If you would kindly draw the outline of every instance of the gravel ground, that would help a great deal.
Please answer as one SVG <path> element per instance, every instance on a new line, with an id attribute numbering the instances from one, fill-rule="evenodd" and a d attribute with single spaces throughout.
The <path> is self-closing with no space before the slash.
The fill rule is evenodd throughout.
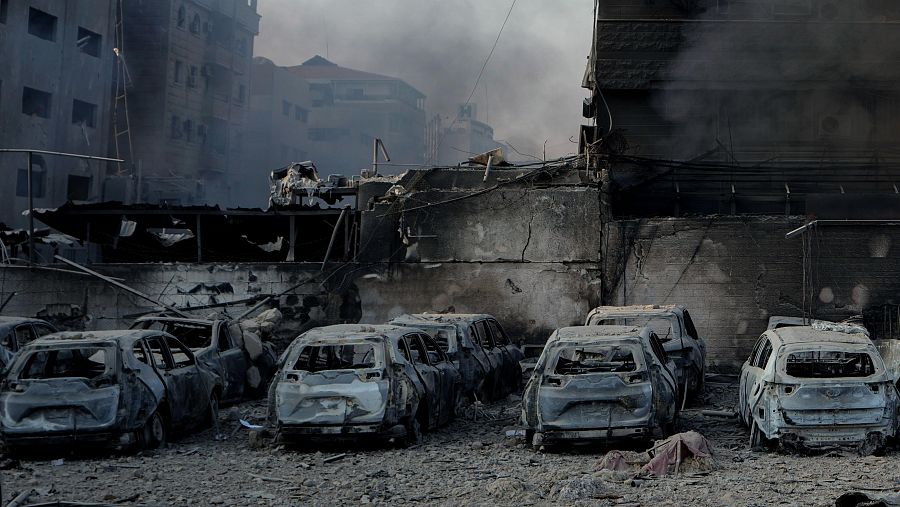
<path id="1" fill-rule="evenodd" d="M 63 462 L 43 461 L 7 462 L 2 475 L 4 505 L 17 493 L 34 488 L 30 503 L 61 500 L 132 505 L 343 505 L 352 504 L 531 505 L 833 505 L 838 496 L 853 489 L 885 494 L 900 491 L 900 452 L 892 448 L 885 456 L 860 458 L 849 454 L 805 456 L 749 451 L 747 431 L 733 421 L 702 416 L 700 408 L 731 409 L 737 391 L 735 384 L 710 383 L 702 400 L 682 414 L 681 430 L 697 429 L 710 440 L 715 456 L 714 470 L 635 482 L 622 472 L 597 471 L 597 464 L 608 449 L 593 447 L 549 453 L 534 452 L 517 439 L 506 437 L 506 430 L 514 428 L 519 410 L 518 398 L 487 406 L 475 421 L 472 413 L 426 436 L 422 445 L 402 450 L 385 446 L 325 446 L 296 450 L 278 446 L 252 447 L 245 429 L 240 429 L 236 418 L 262 415 L 262 404 L 250 403 L 222 411 L 220 421 L 229 439 L 214 442 L 211 430 L 178 440 L 161 451 L 128 456 L 79 459 L 65 454 Z M 341 454 L 346 456 L 326 463 L 326 459 Z"/>

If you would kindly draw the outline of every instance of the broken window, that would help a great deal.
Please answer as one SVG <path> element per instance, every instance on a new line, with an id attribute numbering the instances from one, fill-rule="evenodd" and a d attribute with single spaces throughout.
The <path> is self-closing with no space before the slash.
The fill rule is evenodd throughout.
<path id="1" fill-rule="evenodd" d="M 56 330 L 50 326 L 46 324 L 40 323 L 34 323 L 33 327 L 37 336 L 42 337 L 56 332 Z"/>
<path id="2" fill-rule="evenodd" d="M 288 116 L 290 115 L 292 105 L 289 101 L 283 100 L 282 103 L 282 111 L 283 115 Z"/>
<path id="3" fill-rule="evenodd" d="M 39 350 L 30 354 L 24 364 L 19 379 L 81 378 L 94 379 L 103 375 L 112 369 L 112 359 L 115 355 L 111 348 L 105 347 L 84 347 L 80 348 L 69 348 L 53 350 Z"/>
<path id="4" fill-rule="evenodd" d="M 193 356 L 189 349 L 175 338 L 166 336 L 165 339 L 170 351 L 172 357 L 174 361 L 174 368 L 181 368 L 190 366 L 194 364 Z"/>
<path id="5" fill-rule="evenodd" d="M 294 114 L 295 120 L 301 121 L 303 123 L 307 123 L 308 119 L 308 111 L 300 106 L 294 105 Z"/>
<path id="6" fill-rule="evenodd" d="M 45 196 L 46 180 L 46 167 L 42 157 L 34 154 L 32 162 L 32 193 L 34 198 L 41 198 Z M 17 172 L 16 195 L 20 197 L 29 197 L 27 169 L 19 169 Z"/>
<path id="7" fill-rule="evenodd" d="M 654 354 L 660 362 L 661 364 L 665 365 L 668 361 L 668 357 L 667 353 L 664 348 L 660 339 L 655 333 L 651 332 L 650 336 L 650 340 L 651 348 Z"/>
<path id="8" fill-rule="evenodd" d="M 171 118 L 170 133 L 171 139 L 180 139 L 182 136 L 181 125 L 181 121 L 179 117 L 173 115 Z"/>
<path id="9" fill-rule="evenodd" d="M 17 346 L 20 348 L 27 344 L 36 339 L 36 335 L 30 325 L 26 324 L 15 327 L 15 334 Z"/>
<path id="10" fill-rule="evenodd" d="M 147 356 L 146 352 L 140 342 L 136 342 L 133 348 L 133 353 L 136 359 L 141 362 L 145 364 L 150 365 L 150 361 Z"/>
<path id="11" fill-rule="evenodd" d="M 243 104 L 245 100 L 246 96 L 246 89 L 245 85 L 241 84 L 238 86 L 238 90 L 236 98 L 236 102 L 240 104 Z"/>
<path id="12" fill-rule="evenodd" d="M 186 322 L 159 320 L 149 320 L 136 322 L 131 328 L 162 331 L 176 337 L 190 349 L 195 350 L 206 348 L 212 343 L 212 329 L 210 325 Z"/>
<path id="13" fill-rule="evenodd" d="M 184 28 L 186 21 L 186 9 L 184 5 L 180 5 L 177 11 L 177 26 L 180 28 Z"/>
<path id="14" fill-rule="evenodd" d="M 785 367 L 786 374 L 797 378 L 830 378 L 867 377 L 873 375 L 876 371 L 875 364 L 870 355 L 864 352 L 832 351 L 803 351 L 790 353 L 786 358 Z"/>
<path id="15" fill-rule="evenodd" d="M 494 339 L 500 347 L 506 346 L 511 344 L 508 338 L 499 323 L 493 320 L 489 320 L 488 325 Z"/>
<path id="16" fill-rule="evenodd" d="M 164 370 L 169 370 L 173 368 L 173 364 L 167 353 L 160 337 L 153 337 L 146 340 L 146 344 L 154 365 L 159 369 Z"/>
<path id="17" fill-rule="evenodd" d="M 190 31 L 195 34 L 199 34 L 201 29 L 201 23 L 200 16 L 195 13 L 192 18 L 190 25 Z"/>
<path id="18" fill-rule="evenodd" d="M 0 0 L 0 23 L 6 23 L 7 21 L 8 8 L 9 0 Z"/>
<path id="19" fill-rule="evenodd" d="M 767 339 L 765 339 L 759 354 L 755 361 L 754 366 L 761 368 L 765 368 L 771 355 L 773 348 L 771 342 Z"/>
<path id="20" fill-rule="evenodd" d="M 99 34 L 81 27 L 78 27 L 77 38 L 76 45 L 82 52 L 95 57 L 100 57 L 102 42 L 102 36 Z"/>
<path id="21" fill-rule="evenodd" d="M 232 341 L 229 336 L 228 329 L 224 325 L 219 328 L 218 337 L 218 348 L 220 352 L 229 350 L 233 348 Z"/>
<path id="22" fill-rule="evenodd" d="M 379 361 L 376 357 L 375 346 L 370 343 L 357 343 L 355 344 L 325 345 L 312 345 L 303 347 L 293 369 L 302 371 L 315 372 L 334 370 L 363 369 L 370 369 L 378 367 Z"/>
<path id="23" fill-rule="evenodd" d="M 183 79 L 183 62 L 179 60 L 176 60 L 174 66 L 175 64 L 174 71 L 174 83 L 181 83 Z"/>
<path id="24" fill-rule="evenodd" d="M 442 352 L 436 343 L 428 337 L 420 335 L 421 340 L 425 348 L 428 357 L 431 364 L 435 364 L 443 360 Z"/>
<path id="25" fill-rule="evenodd" d="M 51 41 L 55 41 L 56 37 L 57 21 L 57 17 L 34 8 L 29 8 L 28 33 L 45 40 Z"/>
<path id="26" fill-rule="evenodd" d="M 488 349 L 492 349 L 497 346 L 488 330 L 487 325 L 487 321 L 483 320 L 482 321 L 476 322 L 475 326 L 479 341 L 484 348 Z"/>
<path id="27" fill-rule="evenodd" d="M 43 118 L 50 118 L 50 114 L 52 101 L 52 94 L 47 92 L 27 87 L 23 87 L 22 102 L 22 113 L 29 116 L 37 116 Z"/>
<path id="28" fill-rule="evenodd" d="M 69 174 L 67 178 L 67 200 L 72 201 L 85 201 L 90 198 L 91 178 L 86 176 L 73 175 Z"/>
<path id="29" fill-rule="evenodd" d="M 618 316 L 601 320 L 591 320 L 590 325 L 613 325 L 643 327 L 649 327 L 651 331 L 657 334 L 662 342 L 666 342 L 674 337 L 673 326 L 677 326 L 677 319 L 674 315 L 670 316 L 657 316 L 635 315 L 633 316 Z"/>
<path id="30" fill-rule="evenodd" d="M 634 354 L 631 348 L 618 345 L 599 345 L 587 347 L 572 347 L 561 350 L 553 373 L 560 375 L 578 375 L 594 373 L 621 372 L 631 372 L 636 371 L 637 367 Z"/>
<path id="31" fill-rule="evenodd" d="M 411 360 L 414 364 L 428 364 L 427 359 L 427 352 L 423 347 L 418 338 L 417 335 L 409 335 L 403 338 L 407 343 L 409 347 Z"/>
<path id="32" fill-rule="evenodd" d="M 198 72 L 198 66 L 191 65 L 187 81 L 187 85 L 190 87 L 196 87 Z"/>
<path id="33" fill-rule="evenodd" d="M 191 142 L 193 141 L 193 124 L 192 120 L 188 119 L 183 122 L 182 128 L 183 126 L 183 131 L 185 135 L 186 141 Z"/>
<path id="34" fill-rule="evenodd" d="M 96 126 L 96 118 L 97 106 L 93 104 L 76 99 L 73 100 L 72 117 L 72 123 L 78 125 L 82 125 L 93 128 Z"/>

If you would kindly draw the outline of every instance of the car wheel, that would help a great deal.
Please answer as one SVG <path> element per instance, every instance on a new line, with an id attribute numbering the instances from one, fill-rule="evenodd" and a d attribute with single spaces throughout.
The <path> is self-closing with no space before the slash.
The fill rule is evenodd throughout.
<path id="1" fill-rule="evenodd" d="M 750 428 L 750 447 L 752 451 L 762 451 L 764 447 L 764 438 L 762 433 L 755 421 L 751 421 Z"/>
<path id="2" fill-rule="evenodd" d="M 406 436 L 404 442 L 405 446 L 419 445 L 422 441 L 421 425 L 417 417 L 411 416 L 406 424 Z"/>
<path id="3" fill-rule="evenodd" d="M 166 429 L 164 421 L 159 412 L 154 412 L 145 424 L 142 430 L 142 441 L 144 449 L 154 449 L 165 446 L 166 441 Z"/>

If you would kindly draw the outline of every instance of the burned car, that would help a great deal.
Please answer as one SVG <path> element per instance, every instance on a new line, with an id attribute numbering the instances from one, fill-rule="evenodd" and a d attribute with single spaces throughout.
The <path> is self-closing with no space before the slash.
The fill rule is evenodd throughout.
<path id="1" fill-rule="evenodd" d="M 302 436 L 328 438 L 370 436 L 418 441 L 421 431 L 437 427 L 453 419 L 461 382 L 459 374 L 446 355 L 432 338 L 423 330 L 385 325 L 333 325 L 308 331 L 296 338 L 279 360 L 279 370 L 270 387 L 269 407 L 270 419 L 282 438 Z"/>
<path id="2" fill-rule="evenodd" d="M 222 386 L 217 376 L 197 362 L 189 349 L 168 333 L 149 331 L 113 331 L 52 334 L 36 340 L 22 349 L 0 383 L 0 431 L 7 449 L 15 451 L 33 445 L 85 444 L 123 449 L 138 446 L 153 448 L 165 443 L 168 432 L 180 432 L 215 420 Z"/>
<path id="3" fill-rule="evenodd" d="M 871 453 L 884 445 L 886 439 L 896 435 L 898 394 L 879 354 L 871 340 L 863 334 L 820 330 L 809 327 L 785 327 L 767 331 L 760 337 L 741 370 L 738 414 L 751 431 L 751 445 L 756 448 L 774 439 L 785 447 L 818 448 L 836 446 L 856 447 L 863 454 Z"/>
<path id="4" fill-rule="evenodd" d="M 176 337 L 191 349 L 197 359 L 221 377 L 223 383 L 222 402 L 227 404 L 240 402 L 244 399 L 262 397 L 265 393 L 266 386 L 274 371 L 276 356 L 274 348 L 271 344 L 260 341 L 258 337 L 245 334 L 238 322 L 228 319 L 193 319 L 165 316 L 148 316 L 137 319 L 132 325 L 132 329 L 150 329 L 168 333 Z"/>
<path id="5" fill-rule="evenodd" d="M 523 352 L 510 340 L 500 324 L 493 316 L 484 314 L 448 314 L 424 313 L 423 314 L 403 315 L 392 320 L 389 324 L 423 329 L 433 334 L 439 345 L 450 357 L 459 370 L 463 378 L 463 392 L 468 396 L 483 400 L 493 400 L 500 399 L 520 389 L 522 382 L 522 371 L 519 363 L 525 358 Z"/>
<path id="6" fill-rule="evenodd" d="M 855 322 L 855 319 L 851 319 L 841 322 L 834 322 L 816 319 L 812 319 L 801 317 L 773 316 L 769 318 L 767 330 L 779 329 L 786 327 L 803 327 L 807 326 L 820 330 L 862 334 L 869 337 L 869 332 L 861 323 Z"/>
<path id="7" fill-rule="evenodd" d="M 648 439 L 658 434 L 667 435 L 674 432 L 678 413 L 676 378 L 672 372 L 674 364 L 667 356 L 658 337 L 650 328 L 629 326 L 581 326 L 558 329 L 549 338 L 535 368 L 535 372 L 526 386 L 523 402 L 522 417 L 527 442 L 536 447 L 562 442 L 616 439 Z"/>
<path id="8" fill-rule="evenodd" d="M 705 376 L 706 347 L 704 341 L 699 335 L 688 311 L 682 305 L 646 305 L 644 306 L 598 307 L 591 311 L 586 320 L 586 325 L 620 325 L 649 326 L 657 335 L 662 342 L 667 353 L 673 360 L 676 366 L 675 372 L 680 392 L 684 397 L 693 398 L 702 393 Z"/>
<path id="9" fill-rule="evenodd" d="M 21 317 L 8 317 L 0 316 L 0 371 L 11 363 L 18 351 L 18 350 L 39 337 L 58 332 L 54 326 L 40 319 Z"/>

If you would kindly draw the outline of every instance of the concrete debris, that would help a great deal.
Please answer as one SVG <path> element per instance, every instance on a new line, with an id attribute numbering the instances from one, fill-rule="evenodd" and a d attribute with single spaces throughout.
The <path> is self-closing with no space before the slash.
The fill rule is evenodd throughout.
<path id="1" fill-rule="evenodd" d="M 561 502 L 573 502 L 582 500 L 606 498 L 607 489 L 606 484 L 600 478 L 590 475 L 582 475 L 584 476 L 564 480 L 557 484 L 551 489 L 550 496 Z"/>

